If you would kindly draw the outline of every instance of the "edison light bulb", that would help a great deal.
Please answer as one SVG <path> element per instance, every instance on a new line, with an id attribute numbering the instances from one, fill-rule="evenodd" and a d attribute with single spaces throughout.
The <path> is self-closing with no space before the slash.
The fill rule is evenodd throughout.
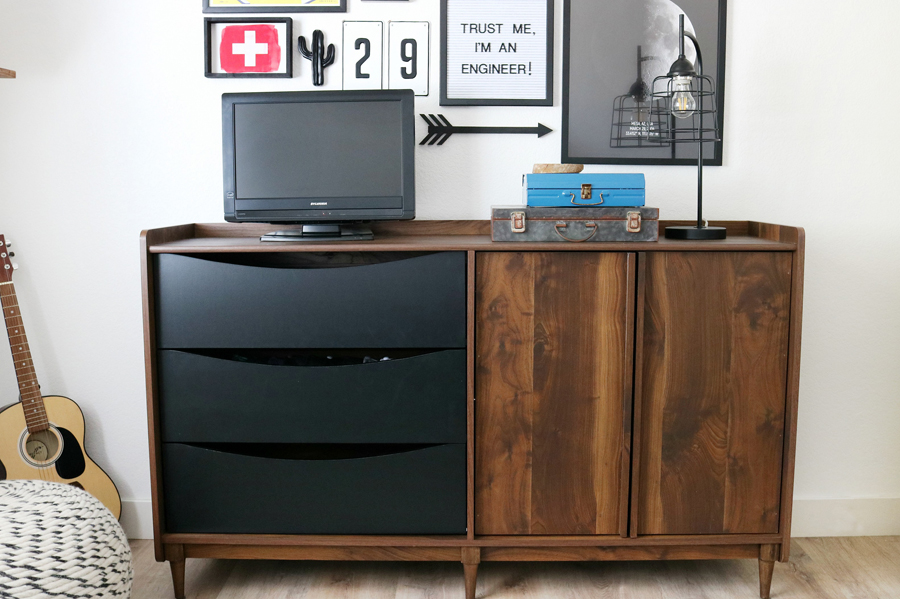
<path id="1" fill-rule="evenodd" d="M 674 93 L 672 99 L 672 114 L 677 118 L 683 119 L 692 116 L 697 107 L 696 100 L 693 95 L 691 87 L 692 77 L 673 77 L 673 85 Z"/>

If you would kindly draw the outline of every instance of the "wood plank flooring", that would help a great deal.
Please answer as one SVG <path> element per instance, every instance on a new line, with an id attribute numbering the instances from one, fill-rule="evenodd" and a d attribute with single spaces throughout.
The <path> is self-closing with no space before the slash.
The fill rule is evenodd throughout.
<path id="1" fill-rule="evenodd" d="M 758 595 L 757 560 L 730 561 L 587 563 L 483 563 L 479 569 L 477 599 L 755 599 Z M 186 583 L 188 599 L 462 599 L 464 594 L 462 565 L 450 563 L 402 563 L 233 561 L 188 559 Z M 777 563 L 772 588 L 772 599 L 900 599 L 900 537 L 795 538 L 790 564 Z M 135 575 L 132 599 L 171 599 L 173 595 L 168 564 L 155 563 L 151 541 L 132 541 Z"/>

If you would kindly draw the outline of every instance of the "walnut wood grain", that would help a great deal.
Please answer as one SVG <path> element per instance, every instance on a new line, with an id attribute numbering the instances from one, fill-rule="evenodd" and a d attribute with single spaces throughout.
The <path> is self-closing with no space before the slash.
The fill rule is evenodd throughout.
<path id="1" fill-rule="evenodd" d="M 187 545 L 239 545 L 243 544 L 278 547 L 301 546 L 368 547 L 460 547 L 468 545 L 475 545 L 476 541 L 469 541 L 465 535 L 416 536 L 402 535 L 291 535 L 263 534 L 164 533 L 161 540 L 165 543 L 177 543 Z"/>
<path id="2" fill-rule="evenodd" d="M 704 253 L 648 254 L 643 328 L 641 476 L 638 511 L 638 534 L 778 533 L 784 435 L 788 329 L 790 310 L 791 254 L 767 253 Z"/>
<path id="3" fill-rule="evenodd" d="M 413 220 L 411 221 L 395 221 L 375 222 L 368 224 L 373 232 L 377 235 L 425 236 L 456 235 L 491 235 L 491 220 Z M 244 237 L 249 238 L 258 237 L 274 230 L 298 230 L 302 225 L 253 223 L 204 223 L 196 225 L 196 237 Z M 725 227 L 729 236 L 749 236 L 752 225 L 760 225 L 778 228 L 778 225 L 768 225 L 764 223 L 753 223 L 746 221 L 712 221 L 711 225 Z M 675 225 L 692 225 L 695 221 L 661 221 L 660 228 Z"/>
<path id="4" fill-rule="evenodd" d="M 802 314 L 804 282 L 805 246 L 805 231 L 801 228 L 780 227 L 789 230 L 796 236 L 797 251 L 792 254 L 792 268 L 790 334 L 788 352 L 789 356 L 787 378 L 784 457 L 785 466 L 783 470 L 780 531 L 784 538 L 784 542 L 780 547 L 779 559 L 784 562 L 788 561 L 790 555 L 791 535 L 790 537 L 793 499 L 799 391 L 801 344 Z"/>
<path id="5" fill-rule="evenodd" d="M 642 439 L 641 424 L 642 420 L 643 368 L 643 340 L 646 287 L 646 269 L 647 257 L 645 252 L 637 253 L 637 265 L 636 272 L 637 286 L 635 300 L 635 325 L 634 356 L 632 366 L 633 370 L 632 375 L 633 384 L 632 447 L 631 481 L 629 511 L 630 515 L 629 524 L 629 537 L 637 538 L 641 471 L 641 455 Z"/>
<path id="6" fill-rule="evenodd" d="M 170 239 L 161 239 L 150 244 L 150 251 L 154 253 L 313 252 L 426 251 L 548 251 L 560 252 L 585 251 L 583 244 L 561 243 L 494 243 L 490 237 L 490 221 L 410 221 L 372 224 L 375 240 L 364 242 L 330 242 L 276 243 L 259 241 L 259 236 L 276 228 L 283 229 L 296 229 L 296 225 L 239 224 L 229 223 L 195 224 L 154 230 L 150 232 L 180 230 L 186 227 L 192 228 L 189 236 Z M 656 242 L 608 242 L 590 245 L 590 251 L 793 251 L 797 248 L 795 228 L 744 221 L 711 222 L 727 228 L 729 237 L 725 240 L 709 241 L 695 241 L 660 239 Z M 681 221 L 661 221 L 660 226 L 685 223 Z"/>
<path id="7" fill-rule="evenodd" d="M 254 560 L 272 560 L 352 561 L 461 561 L 461 548 L 415 547 L 345 547 L 304 545 L 283 546 L 255 545 L 251 544 L 233 545 L 197 544 L 185 546 L 185 556 L 192 558 L 239 559 Z"/>
<path id="8" fill-rule="evenodd" d="M 781 542 L 781 537 L 777 534 L 754 535 L 740 534 L 710 535 L 643 535 L 636 538 L 624 538 L 617 534 L 611 535 L 564 535 L 522 536 L 488 535 L 476 537 L 475 542 L 481 547 L 575 547 L 579 546 L 612 547 L 656 547 L 702 545 L 711 546 L 777 544 Z"/>
<path id="9" fill-rule="evenodd" d="M 495 253 L 479 256 L 477 268 L 476 473 L 476 532 L 482 534 L 618 534 L 624 433 L 622 393 L 626 386 L 626 353 L 628 261 L 626 254 L 585 252 L 565 254 L 525 253 Z"/>
<path id="10" fill-rule="evenodd" d="M 165 559 L 169 561 L 171 574 L 172 578 L 174 595 L 176 599 L 185 599 L 185 554 L 184 547 L 178 543 L 174 545 L 166 545 L 164 548 Z"/>
<path id="11" fill-rule="evenodd" d="M 466 599 L 475 599 L 476 593 L 478 564 L 463 564 L 464 572 L 465 593 Z"/>
<path id="12" fill-rule="evenodd" d="M 624 366 L 625 378 L 622 396 L 623 408 L 623 435 L 620 464 L 619 535 L 623 537 L 629 537 L 629 506 L 630 502 L 633 428 L 634 380 L 633 372 L 634 366 L 634 339 L 636 303 L 636 277 L 637 255 L 630 252 L 627 256 L 626 274 L 627 272 L 626 291 L 625 345 L 624 350 L 625 362 Z"/>
<path id="13" fill-rule="evenodd" d="M 16 72 L 13 70 L 2 68 L 0 68 L 0 78 L 7 78 L 11 79 L 16 78 Z"/>
<path id="14" fill-rule="evenodd" d="M 527 534 L 531 533 L 532 466 L 534 290 L 535 253 L 479 255 L 476 270 L 476 461 L 475 528 L 477 534 Z"/>
<path id="15" fill-rule="evenodd" d="M 368 225 L 377 236 L 404 236 L 467 235 L 490 235 L 490 220 L 414 220 L 412 221 L 395 221 L 375 222 Z M 211 224 L 196 224 L 196 236 L 207 238 L 221 237 L 248 238 L 258 237 L 274 230 L 298 230 L 302 225 L 253 223 L 211 223 Z"/>
<path id="16" fill-rule="evenodd" d="M 421 536 L 393 535 L 280 535 L 167 533 L 162 536 L 163 544 L 204 545 L 242 545 L 279 547 L 302 546 L 360 547 L 457 547 L 526 546 L 660 546 L 683 545 L 777 544 L 781 542 L 781 536 L 777 534 L 753 535 L 734 534 L 722 535 L 646 535 L 636 538 L 623 538 L 616 533 L 609 535 L 531 535 L 525 536 L 479 535 L 472 541 L 461 535 Z"/>
<path id="17" fill-rule="evenodd" d="M 585 251 L 585 244 L 557 242 L 549 243 L 521 242 L 492 242 L 489 235 L 458 235 L 452 234 L 428 236 L 386 235 L 376 236 L 374 240 L 365 242 L 318 242 L 292 243 L 260 242 L 256 237 L 195 237 L 152 246 L 151 253 L 257 253 L 314 252 L 473 251 L 534 251 L 563 253 Z M 588 250 L 608 252 L 624 252 L 655 251 L 659 252 L 706 251 L 795 251 L 795 244 L 746 236 L 734 236 L 721 241 L 705 242 L 696 242 L 662 239 L 656 242 L 607 242 L 591 244 Z"/>
<path id="18" fill-rule="evenodd" d="M 465 587 L 466 599 L 475 599 L 477 580 L 477 575 L 478 567 L 481 561 L 481 550 L 476 547 L 466 547 L 461 550 L 461 558 L 464 569 Z"/>
<path id="19" fill-rule="evenodd" d="M 759 553 L 759 545 L 733 545 L 725 546 L 703 545 L 685 546 L 643 547 L 549 547 L 540 548 L 518 547 L 500 547 L 482 548 L 481 555 L 482 561 L 608 561 L 688 560 L 695 559 L 736 559 L 757 557 Z"/>
<path id="20" fill-rule="evenodd" d="M 760 594 L 760 599 L 770 599 L 770 594 L 775 562 L 779 551 L 777 546 L 773 545 L 761 545 L 759 549 L 759 572 Z"/>
<path id="21" fill-rule="evenodd" d="M 475 290 L 476 253 L 471 251 L 467 253 L 467 385 L 466 408 L 466 422 L 467 468 L 466 491 L 467 520 L 466 529 L 468 539 L 473 539 L 475 532 L 475 384 Z"/>
<path id="22" fill-rule="evenodd" d="M 144 344 L 144 356 L 150 463 L 151 493 L 155 559 L 160 562 L 165 561 L 165 556 L 162 537 L 164 530 L 161 482 L 162 478 L 162 448 L 157 388 L 155 305 L 155 292 L 153 266 L 149 248 L 154 245 L 170 243 L 193 237 L 196 225 L 185 225 L 142 231 L 140 238 L 140 248 L 142 295 L 142 309 Z"/>

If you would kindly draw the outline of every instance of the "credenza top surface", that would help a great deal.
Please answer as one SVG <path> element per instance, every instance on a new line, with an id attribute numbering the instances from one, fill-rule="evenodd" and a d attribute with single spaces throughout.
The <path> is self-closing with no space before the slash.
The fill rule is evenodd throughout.
<path id="1" fill-rule="evenodd" d="M 143 233 L 150 253 L 227 253 L 272 252 L 461 251 L 626 251 L 634 252 L 657 251 L 796 251 L 802 239 L 802 229 L 744 221 L 709 223 L 728 227 L 728 238 L 715 241 L 689 241 L 665 239 L 662 234 L 663 228 L 677 221 L 661 221 L 659 242 L 540 243 L 530 242 L 491 242 L 489 221 L 412 221 L 403 223 L 374 224 L 375 240 L 362 242 L 260 242 L 258 236 L 276 229 L 288 229 L 297 227 L 260 224 L 192 224 L 149 230 Z"/>

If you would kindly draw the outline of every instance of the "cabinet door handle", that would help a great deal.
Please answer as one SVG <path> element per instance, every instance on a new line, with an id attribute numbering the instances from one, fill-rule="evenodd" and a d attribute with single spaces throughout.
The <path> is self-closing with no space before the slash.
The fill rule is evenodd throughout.
<path id="1" fill-rule="evenodd" d="M 584 224 L 587 229 L 592 229 L 591 233 L 586 237 L 581 239 L 576 239 L 566 236 L 563 232 L 567 226 L 566 222 L 557 222 L 554 229 L 558 236 L 568 242 L 579 243 L 587 241 L 595 235 L 598 229 L 597 224 L 589 221 Z"/>

